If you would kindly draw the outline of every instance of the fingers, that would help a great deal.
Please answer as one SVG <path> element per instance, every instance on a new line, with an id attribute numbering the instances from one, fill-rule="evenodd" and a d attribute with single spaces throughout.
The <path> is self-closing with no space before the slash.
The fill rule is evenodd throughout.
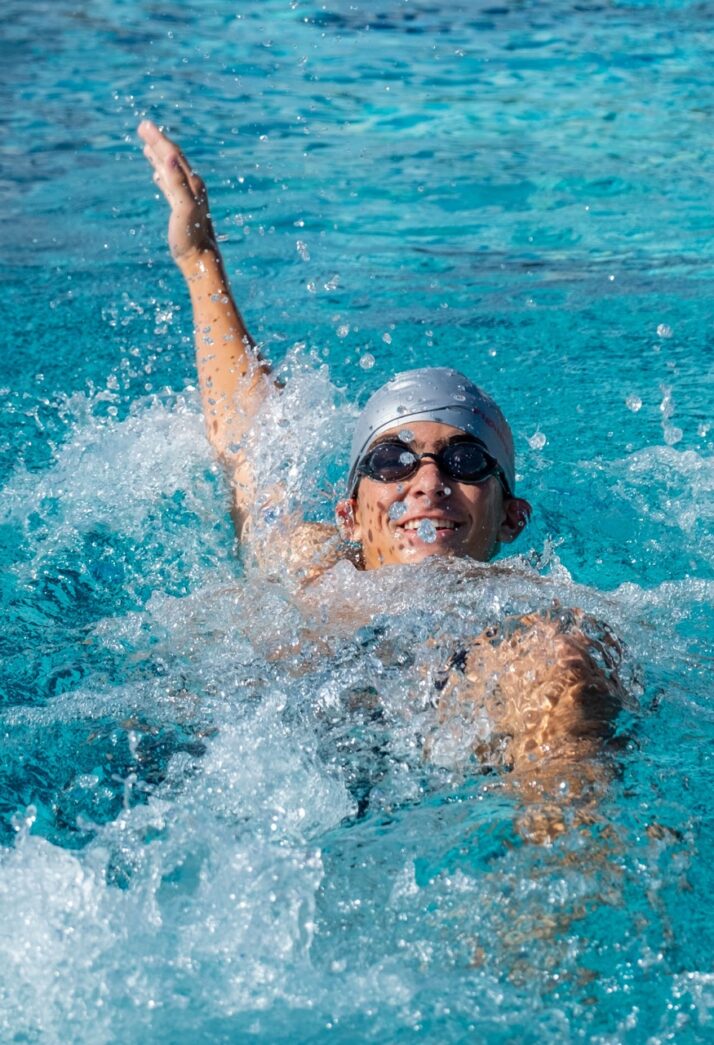
<path id="1" fill-rule="evenodd" d="M 150 120 L 143 120 L 137 130 L 139 136 L 145 144 L 152 152 L 159 162 L 164 162 L 173 154 L 183 158 L 180 150 L 177 145 Z"/>
<path id="2" fill-rule="evenodd" d="M 188 184 L 193 195 L 196 201 L 200 203 L 205 202 L 206 198 L 206 190 L 205 185 L 201 177 L 190 170 L 187 177 Z"/>
<path id="3" fill-rule="evenodd" d="M 143 152 L 154 171 L 154 181 L 161 190 L 172 207 L 185 203 L 202 202 L 205 198 L 205 187 L 201 178 L 193 172 L 184 154 L 153 122 L 144 119 L 138 128 L 138 133 L 144 144 Z"/>
<path id="4" fill-rule="evenodd" d="M 145 120 L 139 125 L 138 132 L 145 145 L 144 152 L 156 169 L 167 168 L 174 168 L 182 172 L 187 181 L 192 173 L 190 165 L 178 146 L 170 139 L 151 121 Z"/>

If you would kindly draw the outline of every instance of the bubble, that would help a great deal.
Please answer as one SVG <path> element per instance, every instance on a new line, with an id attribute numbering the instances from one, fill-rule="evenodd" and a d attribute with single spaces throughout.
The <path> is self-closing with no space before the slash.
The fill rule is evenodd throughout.
<path id="1" fill-rule="evenodd" d="M 343 324 L 338 327 L 336 331 L 338 338 L 343 339 L 347 337 L 350 331 L 350 327 L 349 324 Z"/>
<path id="2" fill-rule="evenodd" d="M 411 451 L 405 451 L 400 454 L 399 463 L 406 466 L 408 465 L 412 465 L 414 461 L 414 456 Z"/>
<path id="3" fill-rule="evenodd" d="M 407 504 L 403 501 L 394 501 L 390 506 L 388 510 L 388 516 L 390 520 L 397 520 L 403 517 L 407 510 Z"/>
<path id="4" fill-rule="evenodd" d="M 299 239 L 296 242 L 296 249 L 300 257 L 304 261 L 310 260 L 310 253 L 306 243 Z"/>
<path id="5" fill-rule="evenodd" d="M 391 344 L 392 342 L 392 338 L 390 334 L 386 332 L 382 335 L 382 341 L 387 344 Z"/>
<path id="6" fill-rule="evenodd" d="M 411 443 L 414 439 L 414 433 L 410 429 L 406 428 L 399 431 L 398 436 L 399 440 L 406 443 Z"/>
<path id="7" fill-rule="evenodd" d="M 629 394 L 625 400 L 627 408 L 634 413 L 638 412 L 642 407 L 643 403 L 641 398 L 634 394 Z"/>
<path id="8" fill-rule="evenodd" d="M 663 427 L 663 433 L 664 441 L 667 445 L 672 446 L 681 441 L 684 434 L 681 428 L 668 424 Z"/>
<path id="9" fill-rule="evenodd" d="M 367 352 L 360 357 L 359 364 L 362 368 L 366 370 L 370 369 L 374 366 L 376 361 L 374 356 L 371 353 Z"/>
<path id="10" fill-rule="evenodd" d="M 673 336 L 673 329 L 667 324 L 662 323 L 657 326 L 656 330 L 657 336 L 663 338 L 668 339 Z"/>
<path id="11" fill-rule="evenodd" d="M 416 531 L 419 538 L 426 543 L 432 543 L 436 541 L 437 536 L 436 529 L 431 519 L 424 519 L 420 521 Z"/>
<path id="12" fill-rule="evenodd" d="M 544 433 L 537 431 L 531 436 L 527 440 L 530 447 L 535 450 L 542 450 L 547 443 L 547 439 Z"/>

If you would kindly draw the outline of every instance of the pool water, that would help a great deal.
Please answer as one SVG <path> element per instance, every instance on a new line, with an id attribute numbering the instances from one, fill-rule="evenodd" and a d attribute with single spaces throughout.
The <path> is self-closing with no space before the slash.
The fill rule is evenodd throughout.
<path id="1" fill-rule="evenodd" d="M 99 0 L 92 4 L 7 0 L 1 49 L 0 222 L 3 350 L 0 379 L 1 548 L 5 622 L 0 747 L 0 1039 L 21 1042 L 697 1042 L 714 1034 L 714 932 L 709 910 L 714 881 L 714 718 L 711 705 L 714 478 L 711 419 L 714 251 L 711 194 L 714 41 L 709 6 L 677 0 L 589 3 L 269 0 L 198 5 Z M 359 403 L 397 369 L 437 363 L 461 367 L 501 402 L 516 436 L 520 490 L 535 504 L 531 526 L 494 568 L 440 563 L 357 576 L 339 567 L 302 602 L 277 570 L 261 576 L 236 554 L 225 485 L 204 440 L 193 369 L 189 304 L 165 245 L 166 215 L 134 135 L 144 115 L 175 132 L 208 183 L 234 289 L 250 328 L 288 380 L 284 397 L 262 426 L 266 483 L 279 477 L 312 518 L 327 519 L 344 481 L 348 436 Z M 570 829 L 545 845 L 523 831 L 524 798 L 471 753 L 488 723 L 466 712 L 445 731 L 432 708 L 431 683 L 450 641 L 554 601 L 602 618 L 621 637 L 633 707 L 621 720 L 622 750 L 585 826 L 564 779 L 557 796 Z"/>

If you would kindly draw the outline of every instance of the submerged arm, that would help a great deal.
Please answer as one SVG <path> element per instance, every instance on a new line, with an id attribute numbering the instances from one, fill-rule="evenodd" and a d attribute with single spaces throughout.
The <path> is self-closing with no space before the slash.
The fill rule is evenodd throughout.
<path id="1" fill-rule="evenodd" d="M 569 823 L 586 820 L 593 815 L 604 787 L 612 777 L 613 763 L 608 756 L 608 741 L 614 737 L 616 716 L 630 701 L 620 678 L 621 648 L 610 632 L 578 610 L 529 615 L 506 623 L 502 634 L 487 633 L 476 638 L 460 659 L 462 671 L 452 671 L 442 696 L 444 719 L 466 701 L 482 707 L 493 727 L 493 741 L 476 752 L 482 759 L 499 761 L 510 767 L 509 784 L 521 806 L 519 829 L 526 838 L 544 842 L 565 831 Z"/>

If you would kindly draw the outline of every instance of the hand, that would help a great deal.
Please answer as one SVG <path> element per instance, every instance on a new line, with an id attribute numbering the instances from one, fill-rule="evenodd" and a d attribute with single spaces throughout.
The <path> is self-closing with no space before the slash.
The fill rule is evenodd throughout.
<path id="1" fill-rule="evenodd" d="M 180 149 L 149 120 L 145 120 L 138 126 L 138 133 L 144 144 L 144 154 L 154 169 L 153 179 L 163 193 L 171 208 L 168 233 L 168 240 L 173 257 L 179 264 L 206 250 L 216 250 L 216 242 L 208 207 L 207 193 L 202 179 L 194 173 Z"/>

